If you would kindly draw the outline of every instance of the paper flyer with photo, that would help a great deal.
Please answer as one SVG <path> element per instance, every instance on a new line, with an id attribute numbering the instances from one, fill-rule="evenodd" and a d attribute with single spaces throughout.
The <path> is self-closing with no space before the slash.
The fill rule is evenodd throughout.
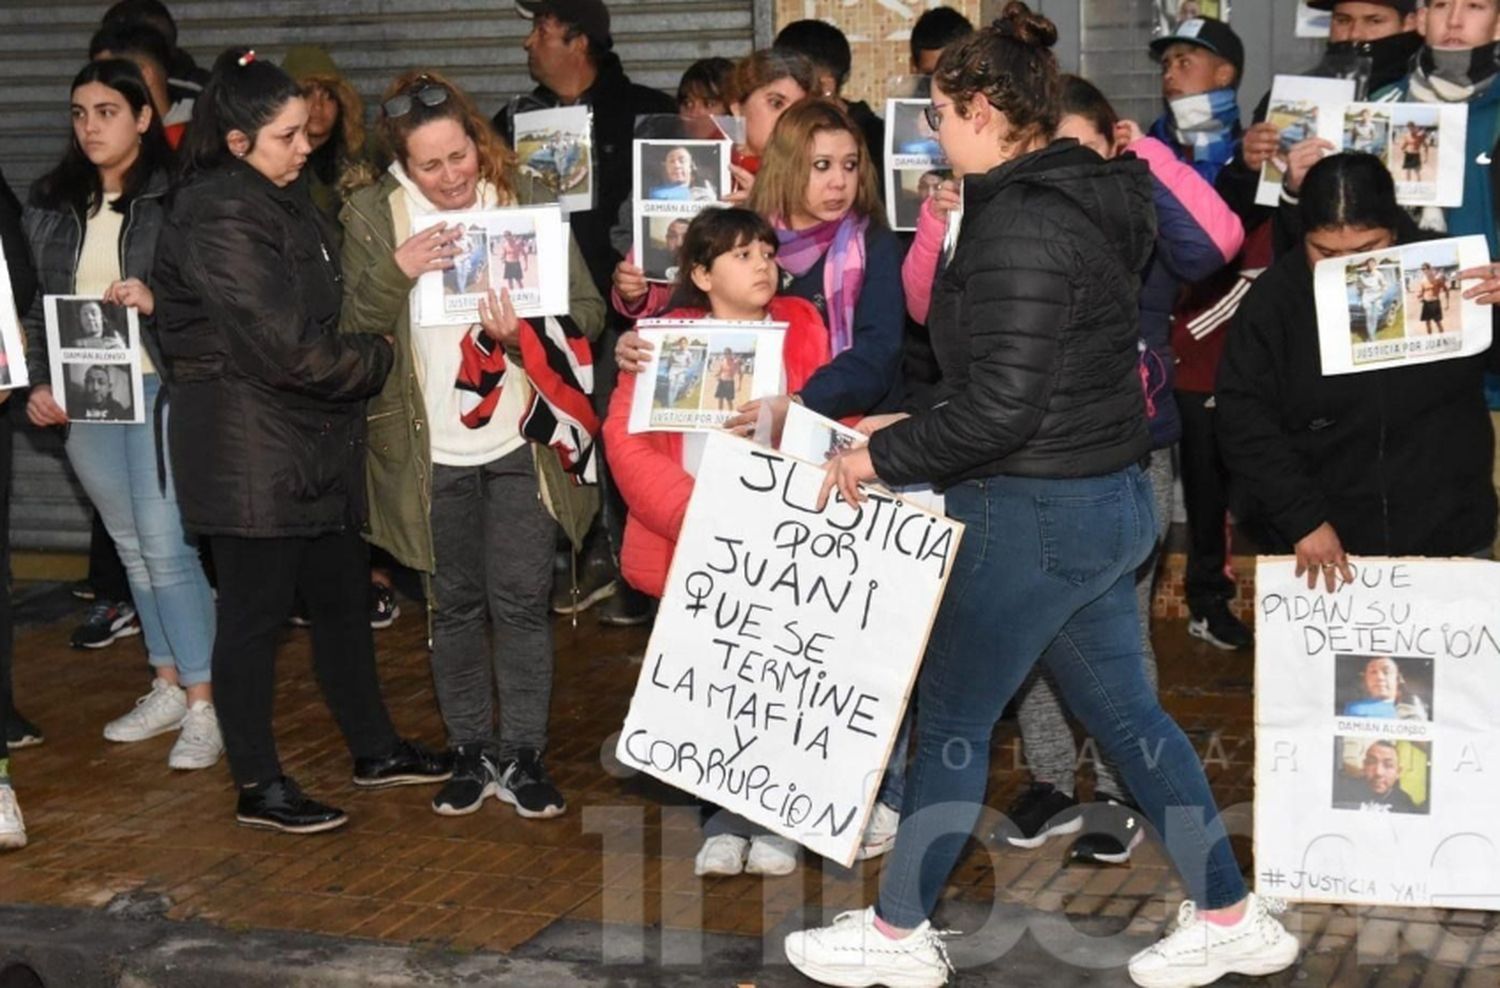
<path id="1" fill-rule="evenodd" d="M 0 250 L 0 391 L 29 386 L 29 377 L 24 350 L 24 340 L 13 290 L 9 277 L 9 270 L 2 250 Z"/>
<path id="2" fill-rule="evenodd" d="M 1378 370 L 1477 354 L 1488 349 L 1492 341 L 1492 308 L 1462 297 L 1463 289 L 1457 277 L 1459 271 L 1491 262 L 1485 238 L 1477 235 L 1418 243 L 1321 261 L 1315 269 L 1315 289 L 1322 371 L 1325 376 Z"/>
<path id="3" fill-rule="evenodd" d="M 1350 558 L 1355 578 L 1331 591 L 1309 588 L 1290 557 L 1260 557 L 1256 570 L 1254 862 L 1257 892 L 1294 901 L 1478 910 L 1500 910 L 1500 859 L 1493 842 L 1500 794 L 1483 773 L 1500 755 L 1493 671 L 1500 662 L 1500 563 L 1470 559 Z"/>
<path id="4" fill-rule="evenodd" d="M 1299 38 L 1328 38 L 1331 22 L 1331 12 L 1315 10 L 1309 6 L 1306 0 L 1300 0 L 1297 4 L 1296 17 L 1295 36 Z"/>
<path id="5" fill-rule="evenodd" d="M 650 140 L 634 141 L 634 171 L 633 222 L 637 260 L 649 281 L 674 282 L 677 276 L 677 253 L 691 219 L 705 207 L 723 205 L 720 201 L 730 188 L 731 142 L 715 140 Z"/>
<path id="6" fill-rule="evenodd" d="M 478 323 L 478 303 L 488 290 L 508 291 L 516 314 L 522 318 L 566 314 L 569 309 L 568 276 L 569 263 L 568 228 L 557 205 L 546 205 L 457 213 L 451 212 L 426 214 L 413 220 L 413 233 L 440 223 L 463 227 L 465 233 L 458 243 L 463 250 L 450 269 L 425 273 L 418 280 L 416 298 L 416 323 L 429 326 Z"/>
<path id="7" fill-rule="evenodd" d="M 99 296 L 71 296 L 49 295 L 44 297 L 45 320 L 54 397 L 73 423 L 102 424 L 137 424 L 145 422 L 138 310 L 104 302 Z"/>
<path id="8" fill-rule="evenodd" d="M 837 421 L 827 418 L 795 402 L 789 406 L 778 448 L 780 452 L 819 465 L 845 450 L 861 447 L 869 441 L 867 436 Z M 945 512 L 944 497 L 926 484 L 900 488 L 891 488 L 892 492 L 930 512 L 941 515 Z"/>
<path id="9" fill-rule="evenodd" d="M 1273 82 L 1266 119 L 1280 130 L 1278 149 L 1263 166 L 1255 200 L 1258 205 L 1275 206 L 1278 202 L 1286 166 L 1286 156 L 1292 146 L 1308 138 L 1327 135 L 1330 119 L 1335 130 L 1342 125 L 1342 107 L 1354 101 L 1357 82 L 1352 79 L 1332 79 L 1301 76 L 1277 75 Z"/>
<path id="10" fill-rule="evenodd" d="M 1214 18 L 1228 23 L 1230 19 L 1230 0 L 1153 0 L 1157 32 L 1159 36 L 1171 34 L 1177 26 L 1190 19 L 1205 17 Z"/>
<path id="11" fill-rule="evenodd" d="M 716 431 L 748 401 L 783 392 L 782 349 L 787 324 L 771 322 L 736 322 L 717 320 L 649 320 L 637 322 L 636 331 L 653 346 L 651 357 L 637 379 L 628 431 Z"/>
<path id="12" fill-rule="evenodd" d="M 594 209 L 593 149 L 592 144 L 592 108 L 583 104 L 566 107 L 522 112 L 514 114 L 515 147 L 521 171 L 538 179 L 557 196 L 557 201 L 565 213 Z"/>
<path id="13" fill-rule="evenodd" d="M 886 104 L 885 188 L 888 217 L 892 230 L 914 231 L 923 203 L 935 193 L 942 181 L 952 178 L 952 172 L 926 114 L 932 102 L 928 99 L 889 99 Z"/>

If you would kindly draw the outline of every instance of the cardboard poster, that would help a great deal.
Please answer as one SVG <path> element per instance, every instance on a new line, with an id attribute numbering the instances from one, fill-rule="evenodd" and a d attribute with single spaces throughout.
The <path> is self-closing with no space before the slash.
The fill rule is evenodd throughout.
<path id="1" fill-rule="evenodd" d="M 1412 244 L 1369 253 L 1327 259 L 1316 266 L 1314 277 L 1322 373 L 1326 376 L 1367 371 L 1474 355 L 1490 348 L 1493 332 L 1493 307 L 1462 298 L 1463 288 L 1456 277 L 1460 270 L 1490 263 L 1486 239 L 1478 235 Z"/>
<path id="2" fill-rule="evenodd" d="M 731 143 L 717 140 L 635 140 L 634 144 L 634 236 L 637 260 L 650 281 L 675 282 L 678 272 L 677 253 L 690 220 L 706 207 L 723 205 L 720 201 L 729 190 Z"/>
<path id="3" fill-rule="evenodd" d="M 778 449 L 782 452 L 815 464 L 821 464 L 846 449 L 857 448 L 868 443 L 867 436 L 835 420 L 829 419 L 795 402 L 789 405 Z M 928 511 L 941 515 L 945 512 L 944 496 L 935 491 L 927 484 L 901 488 L 893 488 L 893 492 Z"/>
<path id="4" fill-rule="evenodd" d="M 783 391 L 782 348 L 787 324 L 770 322 L 741 323 L 717 320 L 640 320 L 635 328 L 654 348 L 634 394 L 628 431 L 717 431 L 745 402 L 778 394 Z"/>
<path id="5" fill-rule="evenodd" d="M 1292 146 L 1308 138 L 1328 135 L 1330 125 L 1336 134 L 1342 122 L 1342 107 L 1354 101 L 1357 83 L 1352 79 L 1333 79 L 1304 76 L 1278 75 L 1273 80 L 1266 119 L 1280 130 L 1278 149 L 1263 166 L 1255 200 L 1258 205 L 1274 206 L 1278 203 L 1286 167 L 1286 156 Z"/>
<path id="6" fill-rule="evenodd" d="M 24 339 L 8 268 L 3 251 L 0 249 L 0 391 L 29 386 L 29 375 L 25 357 Z"/>
<path id="7" fill-rule="evenodd" d="M 478 322 L 478 303 L 488 290 L 508 291 L 517 315 L 522 318 L 568 314 L 570 303 L 568 287 L 569 252 L 568 228 L 557 205 L 546 205 L 457 213 L 432 213 L 413 218 L 413 233 L 440 223 L 462 226 L 466 232 L 459 245 L 466 248 L 449 269 L 425 273 L 419 278 L 416 293 L 416 323 L 423 326 L 466 325 Z"/>
<path id="8" fill-rule="evenodd" d="M 751 820 L 845 866 L 852 864 L 926 646 L 927 638 L 962 536 L 962 526 L 871 487 L 868 501 L 853 506 L 834 496 L 820 512 L 815 506 L 823 469 L 721 432 L 708 438 L 634 696 L 619 738 L 616 755 L 622 762 Z"/>
<path id="9" fill-rule="evenodd" d="M 514 114 L 515 147 L 521 171 L 538 179 L 556 195 L 558 204 L 565 214 L 594 209 L 595 197 L 593 168 L 592 108 L 585 104 L 565 107 L 521 112 Z"/>
<path id="10" fill-rule="evenodd" d="M 915 230 L 922 204 L 935 193 L 941 182 L 952 178 L 952 172 L 925 112 L 932 103 L 931 99 L 890 99 L 886 105 L 885 189 L 888 218 L 892 229 L 900 231 Z"/>
<path id="11" fill-rule="evenodd" d="M 1258 893 L 1300 901 L 1500 910 L 1500 848 L 1495 837 L 1500 795 L 1485 773 L 1500 757 L 1493 684 L 1500 658 L 1500 564 L 1481 560 L 1353 559 L 1357 578 L 1334 591 L 1309 590 L 1291 558 L 1262 557 L 1257 565 L 1255 875 Z"/>
<path id="12" fill-rule="evenodd" d="M 145 422 L 140 329 L 137 309 L 106 303 L 98 296 L 73 296 L 47 295 L 44 299 L 50 368 L 54 398 L 75 424 L 137 424 Z"/>

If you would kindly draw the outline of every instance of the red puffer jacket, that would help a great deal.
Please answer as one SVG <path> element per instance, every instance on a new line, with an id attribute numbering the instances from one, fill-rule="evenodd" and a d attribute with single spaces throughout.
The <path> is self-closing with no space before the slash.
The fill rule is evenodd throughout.
<path id="1" fill-rule="evenodd" d="M 604 444 L 611 475 L 628 508 L 621 558 L 621 573 L 633 587 L 658 598 L 662 595 L 680 529 L 695 481 L 683 466 L 683 434 L 667 432 L 630 433 L 628 429 L 631 406 L 638 374 L 620 373 L 603 428 Z M 780 295 L 772 300 L 768 308 L 772 320 L 788 323 L 782 356 L 787 388 L 792 393 L 800 389 L 811 374 L 830 360 L 828 332 L 814 305 L 802 299 Z M 662 318 L 695 319 L 706 318 L 701 310 L 677 309 Z"/>

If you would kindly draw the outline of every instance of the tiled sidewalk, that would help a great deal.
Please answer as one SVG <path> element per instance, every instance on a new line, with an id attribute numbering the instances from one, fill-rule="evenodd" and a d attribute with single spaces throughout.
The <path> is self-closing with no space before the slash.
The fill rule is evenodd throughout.
<path id="1" fill-rule="evenodd" d="M 75 652 L 64 645 L 70 621 L 30 628 L 17 637 L 17 690 L 21 708 L 47 731 L 46 745 L 16 753 L 12 764 L 33 844 L 22 853 L 0 856 L 0 902 L 89 907 L 134 903 L 237 930 L 253 928 L 299 931 L 471 950 L 510 951 L 559 921 L 602 925 L 612 931 L 657 928 L 761 936 L 801 912 L 860 906 L 872 901 L 879 862 L 846 871 L 812 860 L 794 877 L 697 880 L 691 872 L 698 841 L 697 816 L 681 795 L 644 778 L 628 778 L 608 754 L 639 671 L 645 632 L 601 630 L 586 614 L 578 629 L 557 623 L 558 667 L 548 765 L 570 801 L 569 814 L 555 821 L 525 822 L 496 802 L 470 818 L 441 818 L 429 811 L 429 789 L 357 792 L 350 782 L 348 758 L 312 681 L 306 632 L 289 630 L 281 661 L 277 716 L 283 761 L 308 791 L 350 811 L 352 825 L 330 836 L 293 838 L 239 829 L 233 822 L 232 786 L 225 765 L 200 773 L 173 773 L 165 766 L 170 736 L 126 747 L 105 743 L 99 730 L 148 687 L 138 638 L 99 652 Z M 1346 909 L 1298 908 L 1289 915 L 1309 952 L 1300 967 L 1271 984 L 1490 988 L 1500 984 L 1500 931 L 1492 914 L 1381 910 L 1357 919 Z M 989 850 L 976 842 L 949 888 L 955 914 L 995 899 L 1134 933 L 1151 933 L 1164 923 L 1178 888 L 1159 852 L 1145 846 L 1127 869 L 1062 868 L 1063 847 L 1055 842 L 1031 852 Z M 1248 835 L 1252 780 L 1251 659 L 1216 651 L 1185 636 L 1167 590 L 1159 600 L 1158 653 L 1167 702 L 1204 758 L 1221 805 L 1236 806 L 1231 824 Z M 443 737 L 431 690 L 421 608 L 412 604 L 394 628 L 377 636 L 387 699 L 401 732 L 437 745 Z M 1013 726 L 1005 725 L 996 740 L 991 804 L 1006 807 L 1024 776 L 1016 770 Z"/>

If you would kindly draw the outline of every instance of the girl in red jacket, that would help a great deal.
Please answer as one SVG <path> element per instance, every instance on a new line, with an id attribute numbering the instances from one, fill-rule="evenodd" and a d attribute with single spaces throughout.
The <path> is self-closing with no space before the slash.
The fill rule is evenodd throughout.
<path id="1" fill-rule="evenodd" d="M 781 353 L 787 393 L 795 394 L 812 374 L 831 359 L 827 331 L 814 305 L 800 298 L 775 296 L 779 280 L 776 231 L 763 219 L 747 209 L 705 209 L 689 225 L 681 251 L 681 271 L 668 318 L 783 322 L 788 325 Z M 660 598 L 706 440 L 703 433 L 631 432 L 627 431 L 638 368 L 633 361 L 619 375 L 604 425 L 604 443 L 611 474 L 629 510 L 621 553 L 621 572 L 632 586 Z M 795 869 L 797 860 L 790 840 L 761 832 L 747 821 L 721 810 L 705 824 L 705 842 L 695 861 L 695 874 L 787 874 Z"/>

